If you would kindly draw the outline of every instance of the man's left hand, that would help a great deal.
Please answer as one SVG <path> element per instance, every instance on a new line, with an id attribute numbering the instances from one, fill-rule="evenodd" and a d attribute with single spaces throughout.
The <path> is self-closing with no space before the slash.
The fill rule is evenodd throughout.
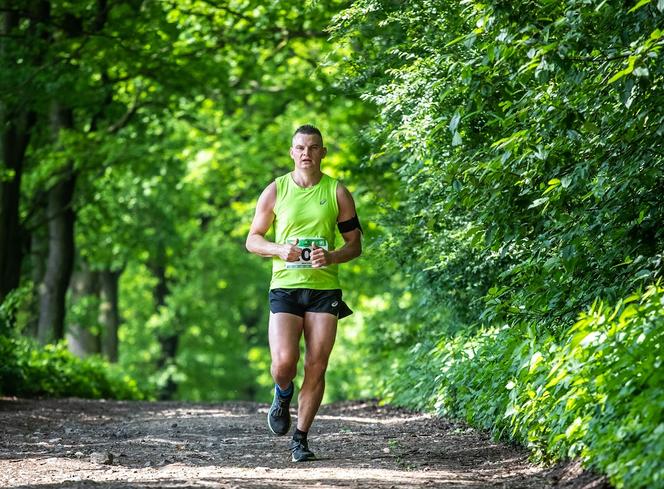
<path id="1" fill-rule="evenodd" d="M 324 267 L 328 265 L 332 264 L 332 259 L 331 255 L 328 251 L 323 248 L 319 247 L 314 243 L 312 247 L 311 259 L 311 263 L 313 268 L 317 268 Z"/>

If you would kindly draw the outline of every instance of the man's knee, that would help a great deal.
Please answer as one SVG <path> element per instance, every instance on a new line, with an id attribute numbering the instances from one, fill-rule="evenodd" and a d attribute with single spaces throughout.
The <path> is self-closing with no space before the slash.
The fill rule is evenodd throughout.
<path id="1" fill-rule="evenodd" d="M 279 354 L 272 357 L 271 371 L 274 377 L 287 377 L 292 378 L 295 376 L 297 368 L 298 356 L 296 355 Z"/>
<path id="2" fill-rule="evenodd" d="M 325 359 L 306 359 L 304 366 L 305 376 L 310 378 L 315 377 L 323 378 L 325 374 L 328 365 L 328 361 Z"/>

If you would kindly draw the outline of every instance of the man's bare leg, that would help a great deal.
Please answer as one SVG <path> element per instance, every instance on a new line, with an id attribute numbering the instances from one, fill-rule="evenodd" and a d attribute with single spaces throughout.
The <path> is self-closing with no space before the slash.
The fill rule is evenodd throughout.
<path id="1" fill-rule="evenodd" d="M 270 313 L 269 326 L 269 341 L 271 356 L 271 373 L 274 380 L 282 389 L 286 389 L 296 375 L 298 362 L 300 354 L 299 343 L 302 334 L 304 321 L 302 317 L 293 314 L 285 313 Z"/>
<path id="2" fill-rule="evenodd" d="M 331 352 L 335 341 L 337 326 L 337 316 L 326 313 L 305 312 L 304 321 L 304 331 L 306 350 L 304 368 L 304 378 L 298 398 L 298 412 L 297 429 L 303 432 L 308 432 L 321 403 L 325 387 L 325 374 Z"/>
<path id="3" fill-rule="evenodd" d="M 273 402 L 268 414 L 268 426 L 275 435 L 285 435 L 289 431 L 291 424 L 289 409 L 292 392 L 291 382 L 296 374 L 299 355 L 299 343 L 303 328 L 303 318 L 289 313 L 271 313 L 269 324 L 269 341 L 272 361 L 271 366 L 271 371 L 274 381 L 278 385 Z"/>

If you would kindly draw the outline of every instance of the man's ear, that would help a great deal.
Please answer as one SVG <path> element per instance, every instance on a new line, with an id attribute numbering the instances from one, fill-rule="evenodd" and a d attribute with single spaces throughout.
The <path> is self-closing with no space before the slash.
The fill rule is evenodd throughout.
<path id="1" fill-rule="evenodd" d="M 323 157 L 324 159 L 327 154 L 327 149 L 328 148 L 324 147 L 322 149 L 322 153 L 321 160 Z"/>

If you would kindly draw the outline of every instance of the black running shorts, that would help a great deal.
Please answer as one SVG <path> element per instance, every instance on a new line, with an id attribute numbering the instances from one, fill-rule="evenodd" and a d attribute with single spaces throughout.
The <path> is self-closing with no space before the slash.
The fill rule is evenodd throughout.
<path id="1" fill-rule="evenodd" d="M 341 319 L 352 314 L 351 310 L 342 300 L 342 289 L 320 290 L 305 288 L 276 288 L 269 291 L 269 304 L 271 313 L 288 313 L 303 317 L 306 312 L 323 312 L 332 314 Z"/>

